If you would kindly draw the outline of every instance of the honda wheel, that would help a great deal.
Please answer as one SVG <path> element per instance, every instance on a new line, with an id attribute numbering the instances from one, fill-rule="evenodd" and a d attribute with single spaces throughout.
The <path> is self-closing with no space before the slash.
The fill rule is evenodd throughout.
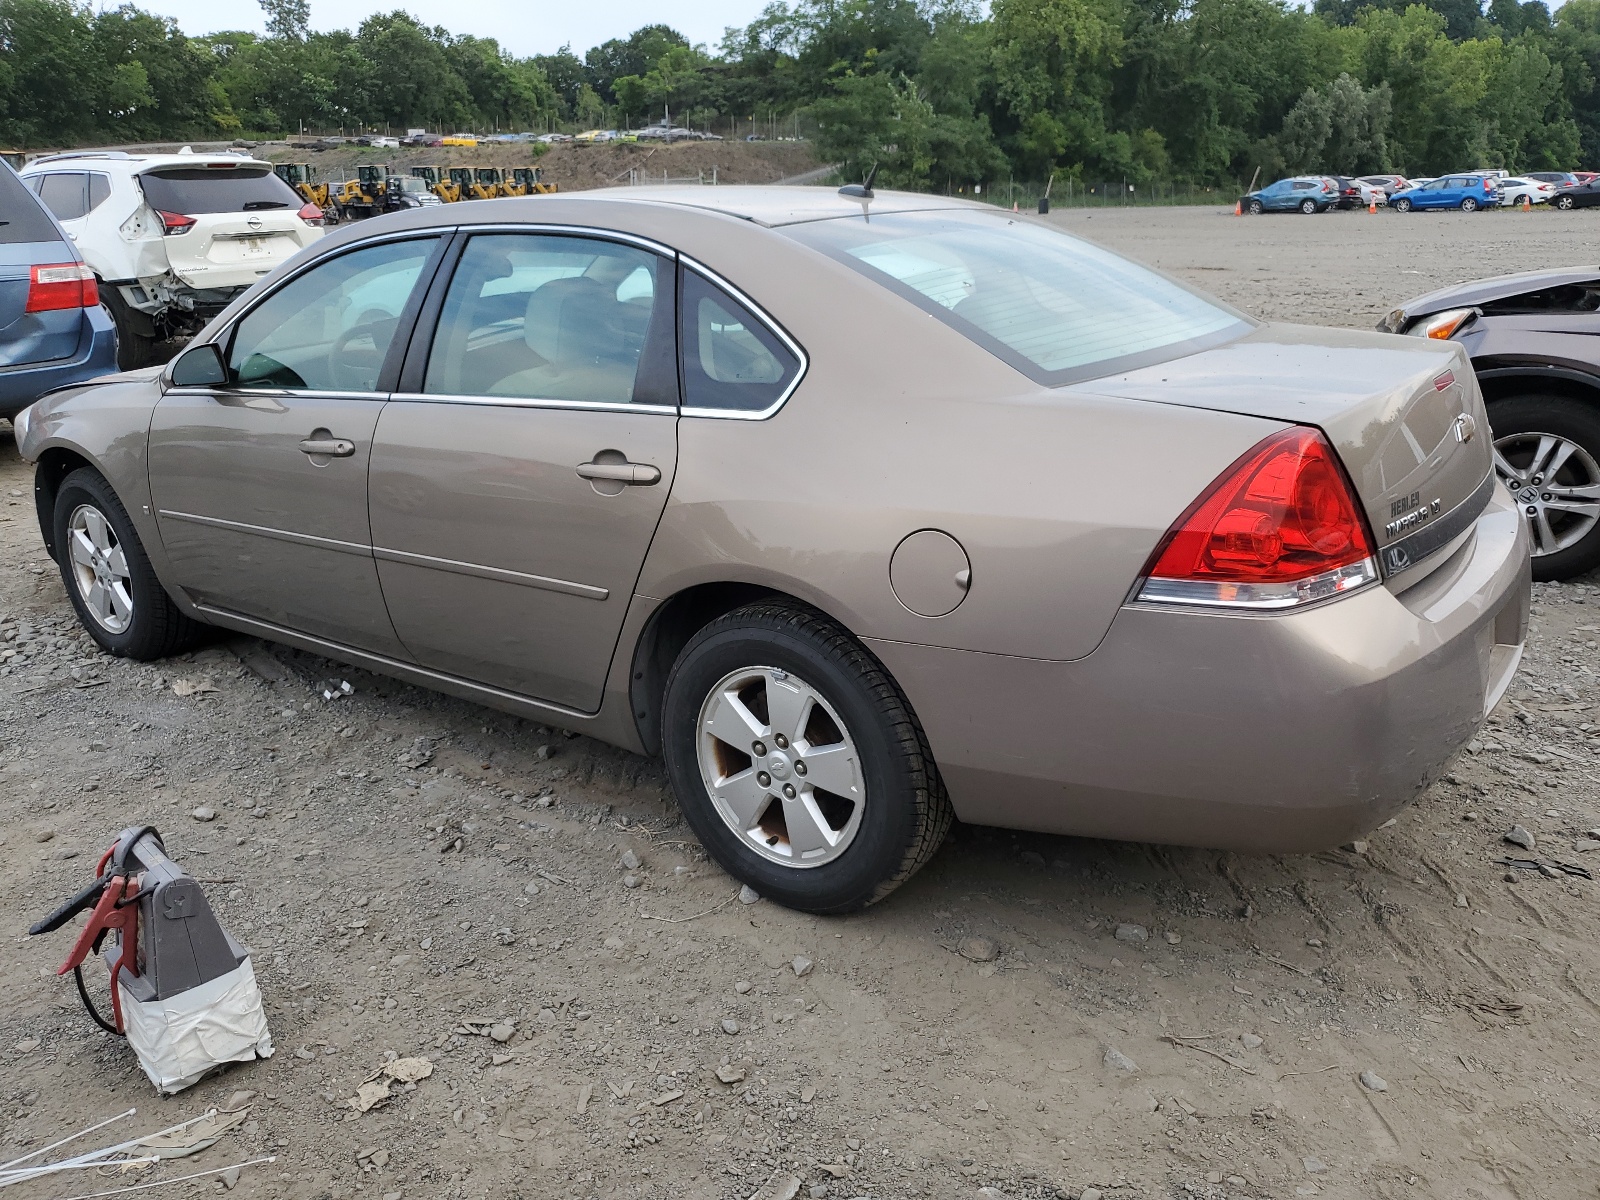
<path id="1" fill-rule="evenodd" d="M 1538 581 L 1564 580 L 1600 565 L 1600 414 L 1582 402 L 1554 395 L 1520 395 L 1496 401 L 1487 409 L 1494 438 L 1494 466 L 1529 523 L 1532 540 L 1533 576 Z"/>

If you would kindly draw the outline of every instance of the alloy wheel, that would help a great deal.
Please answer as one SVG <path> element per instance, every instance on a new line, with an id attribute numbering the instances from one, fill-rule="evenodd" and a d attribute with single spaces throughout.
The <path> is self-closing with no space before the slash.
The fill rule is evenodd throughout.
<path id="1" fill-rule="evenodd" d="M 1532 555 L 1538 557 L 1562 551 L 1581 541 L 1600 520 L 1600 464 L 1578 443 L 1556 435 L 1530 432 L 1509 435 L 1494 442 L 1494 466 L 1529 522 L 1533 540 Z"/>
<path id="2" fill-rule="evenodd" d="M 867 796 L 857 745 L 836 710 L 811 686 L 788 671 L 766 666 L 753 666 L 729 673 L 712 688 L 701 708 L 697 729 L 697 753 L 703 783 L 720 818 L 745 846 L 769 861 L 796 868 L 820 867 L 844 854 L 858 833 Z"/>
<path id="3" fill-rule="evenodd" d="M 130 573 L 125 554 L 110 524 L 102 513 L 91 505 L 80 505 L 71 514 L 68 524 L 68 547 L 73 577 L 86 608 L 97 623 L 109 633 L 120 634 L 128 629 L 133 617 L 134 606 Z"/>

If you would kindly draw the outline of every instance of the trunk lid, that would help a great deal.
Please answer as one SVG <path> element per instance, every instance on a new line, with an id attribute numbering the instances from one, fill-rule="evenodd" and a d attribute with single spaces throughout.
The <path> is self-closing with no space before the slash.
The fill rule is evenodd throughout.
<path id="1" fill-rule="evenodd" d="M 1277 324 L 1263 326 L 1238 341 L 1174 361 L 1078 385 L 1072 390 L 1257 416 L 1319 427 L 1339 453 L 1370 523 L 1385 576 L 1392 577 L 1418 566 L 1457 538 L 1486 503 L 1493 486 L 1491 440 L 1483 400 L 1466 354 L 1456 343 L 1364 332 Z"/>
<path id="2" fill-rule="evenodd" d="M 195 289 L 226 289 L 248 286 L 267 274 L 321 234 L 297 217 L 304 201 L 265 165 L 225 161 L 193 165 L 165 165 L 140 173 L 140 182 L 149 208 L 192 220 L 184 232 L 168 234 L 162 240 L 172 274 Z"/>

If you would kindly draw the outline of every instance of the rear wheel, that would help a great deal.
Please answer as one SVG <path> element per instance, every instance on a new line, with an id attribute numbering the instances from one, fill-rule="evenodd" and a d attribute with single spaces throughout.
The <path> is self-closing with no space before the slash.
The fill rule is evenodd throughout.
<path id="1" fill-rule="evenodd" d="M 1412 209 L 1412 203 L 1410 199 L 1402 197 L 1392 201 L 1392 206 L 1397 212 L 1404 213 L 1409 213 Z"/>
<path id="2" fill-rule="evenodd" d="M 1474 198 L 1469 196 L 1462 199 L 1460 206 L 1461 211 L 1469 213 L 1476 211 L 1479 207 L 1478 201 Z"/>
<path id="3" fill-rule="evenodd" d="M 824 616 L 792 603 L 764 602 L 743 607 L 713 622 L 690 639 L 669 675 L 664 703 L 663 744 L 668 772 L 686 817 L 707 850 L 735 878 L 787 907 L 823 914 L 851 912 L 881 899 L 920 868 L 938 850 L 953 815 L 924 735 L 896 684 L 860 645 Z"/>
<path id="4" fill-rule="evenodd" d="M 1302 213 L 1309 215 L 1316 213 L 1318 209 L 1316 202 L 1310 199 L 1306 199 L 1300 203 L 1299 208 Z"/>
<path id="5" fill-rule="evenodd" d="M 53 528 L 56 558 L 68 596 L 84 628 L 104 650 L 113 655 L 147 661 L 173 654 L 196 641 L 205 628 L 182 615 L 160 584 L 126 511 L 108 482 L 95 470 L 81 467 L 64 478 L 56 495 Z"/>
<path id="6" fill-rule="evenodd" d="M 1495 467 L 1528 522 L 1532 536 L 1533 576 L 1537 581 L 1564 580 L 1600 565 L 1600 412 L 1583 402 L 1560 396 L 1535 394 L 1508 397 L 1490 404 L 1488 412 L 1493 433 Z"/>
<path id="7" fill-rule="evenodd" d="M 1575 201 L 1573 197 L 1569 195 L 1560 195 L 1553 201 L 1555 208 L 1565 211 L 1572 210 L 1575 206 Z"/>
<path id="8" fill-rule="evenodd" d="M 101 304 L 111 318 L 116 328 L 118 368 L 125 371 L 138 369 L 149 365 L 153 361 L 155 341 L 148 316 L 129 307 L 117 288 L 103 284 L 98 287 Z"/>

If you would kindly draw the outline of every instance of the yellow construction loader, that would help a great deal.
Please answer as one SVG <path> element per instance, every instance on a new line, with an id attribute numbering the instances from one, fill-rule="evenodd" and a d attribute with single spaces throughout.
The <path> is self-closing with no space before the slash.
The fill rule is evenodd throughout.
<path id="1" fill-rule="evenodd" d="M 452 180 L 445 167 L 435 165 L 412 166 L 410 172 L 411 176 L 425 181 L 430 191 L 445 203 L 455 203 L 462 199 L 460 187 Z"/>
<path id="2" fill-rule="evenodd" d="M 325 182 L 314 182 L 312 169 L 309 163 L 279 163 L 274 165 L 274 172 L 305 201 L 316 206 L 324 212 L 326 218 L 331 221 L 337 220 L 337 215 L 333 210 L 329 184 Z"/>
<path id="3" fill-rule="evenodd" d="M 516 190 L 510 194 L 520 195 L 553 194 L 559 189 L 556 184 L 542 182 L 542 174 L 539 168 L 517 167 L 510 170 L 511 187 Z"/>

